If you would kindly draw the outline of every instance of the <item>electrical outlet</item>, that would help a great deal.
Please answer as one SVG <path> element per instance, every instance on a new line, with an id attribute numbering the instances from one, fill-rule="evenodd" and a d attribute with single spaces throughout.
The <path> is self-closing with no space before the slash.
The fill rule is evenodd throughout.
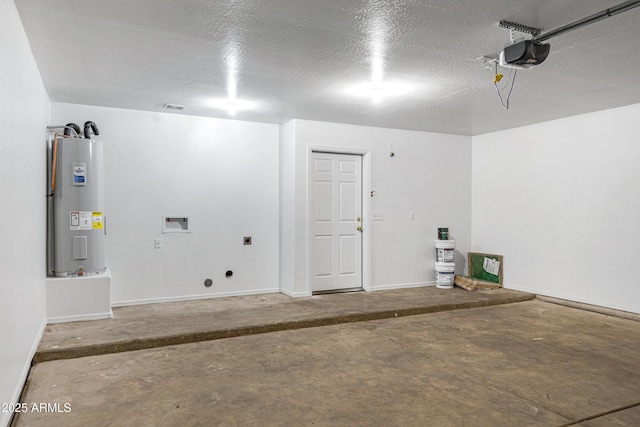
<path id="1" fill-rule="evenodd" d="M 381 211 L 373 211 L 372 214 L 372 219 L 375 221 L 382 221 L 383 219 L 383 212 Z"/>
<path id="2" fill-rule="evenodd" d="M 161 238 L 155 238 L 154 244 L 155 246 L 155 248 L 162 248 L 163 246 L 162 242 L 163 243 Z"/>

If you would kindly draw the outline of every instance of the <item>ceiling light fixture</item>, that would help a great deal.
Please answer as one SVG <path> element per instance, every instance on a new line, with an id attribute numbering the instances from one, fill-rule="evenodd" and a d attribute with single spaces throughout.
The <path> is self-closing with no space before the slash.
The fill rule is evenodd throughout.
<path id="1" fill-rule="evenodd" d="M 405 95 L 415 88 L 409 86 L 409 84 L 390 81 L 387 81 L 383 83 L 373 83 L 369 82 L 351 85 L 344 88 L 344 92 L 349 95 L 358 98 L 365 98 L 370 100 L 375 103 L 379 103 L 387 99 Z"/>
<path id="2" fill-rule="evenodd" d="M 228 101 L 226 104 L 229 115 L 233 116 L 237 113 L 238 107 L 238 106 L 237 102 L 233 101 Z"/>
<path id="3" fill-rule="evenodd" d="M 371 87 L 370 92 L 371 90 L 371 98 L 373 102 L 377 104 L 381 102 L 382 102 L 384 93 L 384 87 L 376 85 L 376 86 Z"/>
<path id="4" fill-rule="evenodd" d="M 219 109 L 226 110 L 230 116 L 234 116 L 240 111 L 252 110 L 256 107 L 256 103 L 251 101 L 235 99 L 221 98 L 223 99 L 215 99 L 209 102 L 209 105 L 213 108 Z"/>

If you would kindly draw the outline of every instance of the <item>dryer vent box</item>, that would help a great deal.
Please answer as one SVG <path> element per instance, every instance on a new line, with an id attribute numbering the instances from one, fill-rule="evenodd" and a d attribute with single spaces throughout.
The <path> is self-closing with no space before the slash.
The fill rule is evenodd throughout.
<path id="1" fill-rule="evenodd" d="M 163 224 L 162 233 L 190 233 L 190 215 L 163 215 Z"/>

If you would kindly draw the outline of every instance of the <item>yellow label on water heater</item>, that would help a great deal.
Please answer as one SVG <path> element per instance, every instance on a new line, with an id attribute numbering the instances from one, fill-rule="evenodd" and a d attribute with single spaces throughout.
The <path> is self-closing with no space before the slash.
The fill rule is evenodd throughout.
<path id="1" fill-rule="evenodd" d="M 95 229 L 103 229 L 103 219 L 102 212 L 92 212 L 92 228 Z"/>

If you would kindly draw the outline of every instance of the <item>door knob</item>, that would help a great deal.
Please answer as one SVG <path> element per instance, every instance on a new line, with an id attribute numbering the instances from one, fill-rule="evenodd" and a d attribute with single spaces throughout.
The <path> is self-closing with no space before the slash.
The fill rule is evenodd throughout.
<path id="1" fill-rule="evenodd" d="M 362 232 L 362 228 L 359 224 L 356 228 L 358 231 Z"/>
<path id="2" fill-rule="evenodd" d="M 357 222 L 361 222 L 361 217 L 358 216 L 356 219 Z"/>

